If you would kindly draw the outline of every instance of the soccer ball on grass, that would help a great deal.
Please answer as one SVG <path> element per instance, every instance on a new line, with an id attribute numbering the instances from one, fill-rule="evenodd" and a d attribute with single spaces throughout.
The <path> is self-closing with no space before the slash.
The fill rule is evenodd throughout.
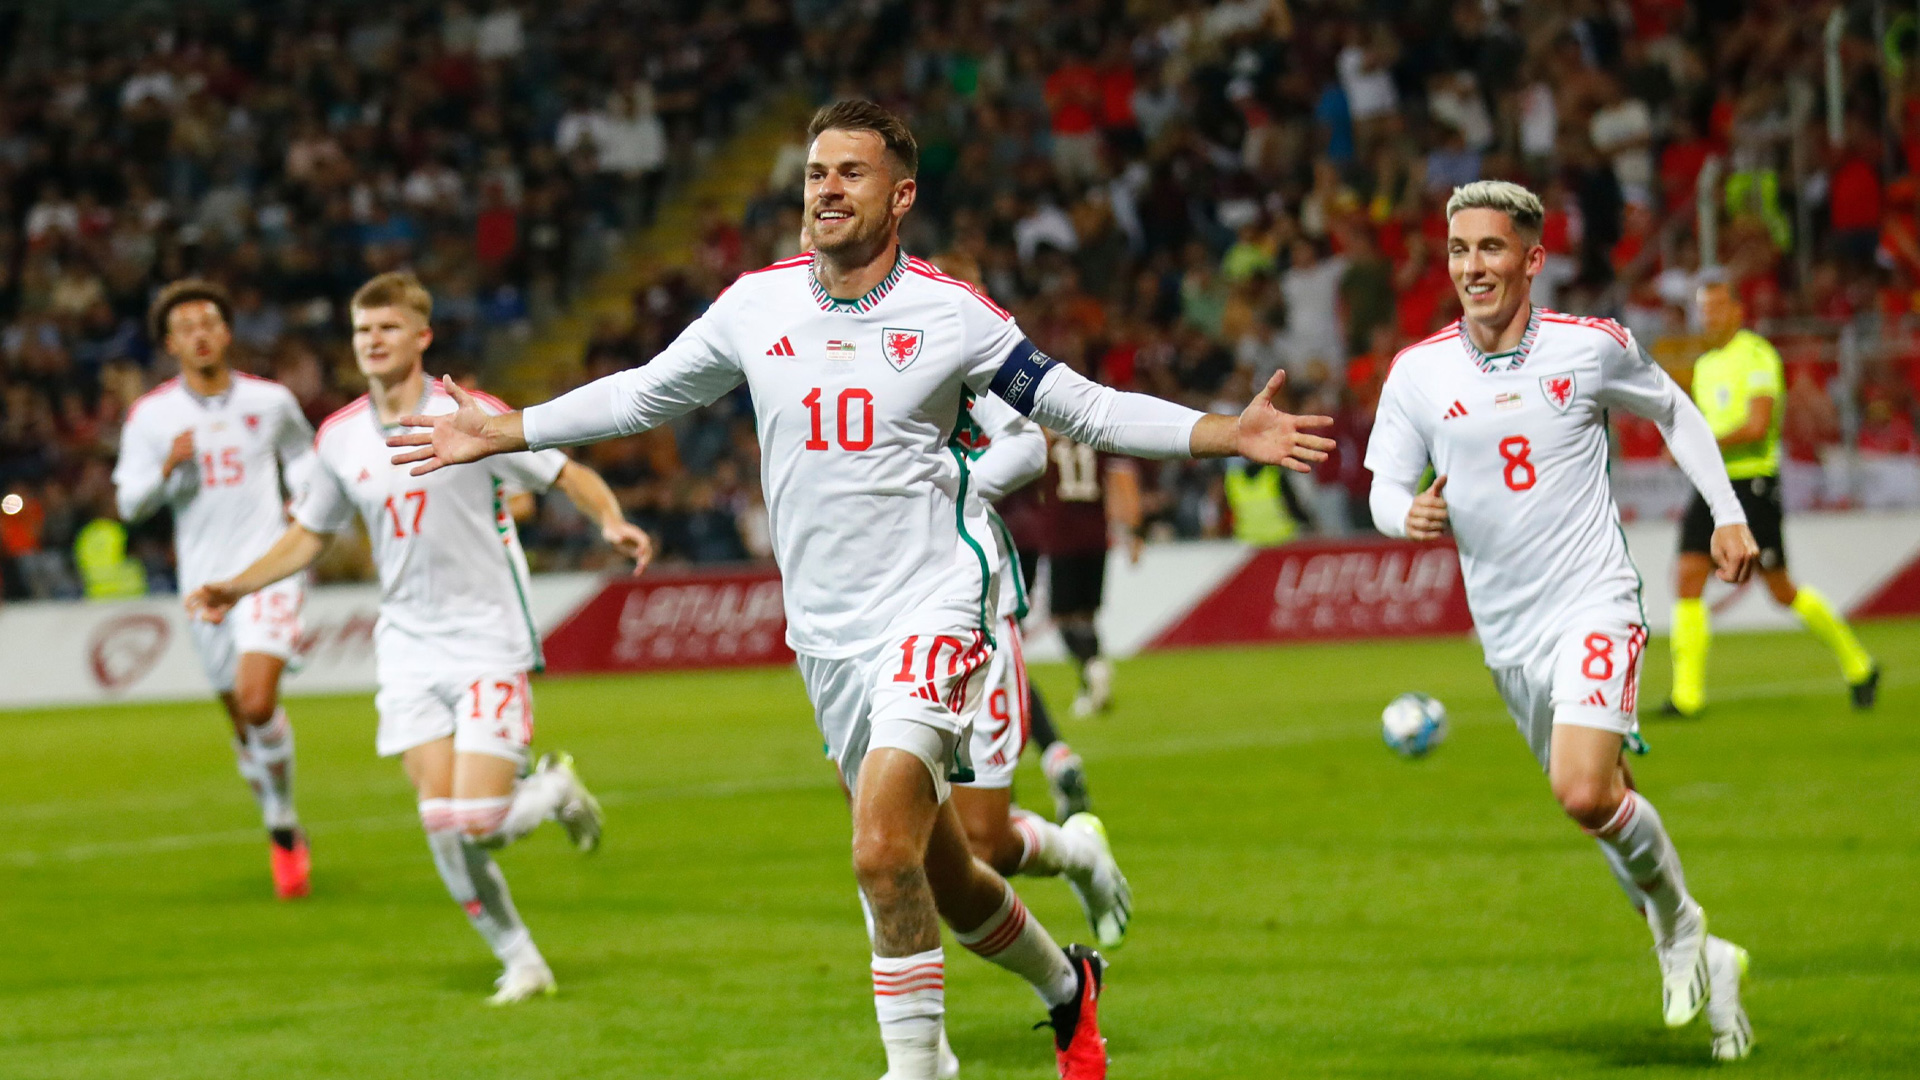
<path id="1" fill-rule="evenodd" d="M 1441 702 L 1425 694 L 1409 692 L 1396 697 L 1384 710 L 1382 716 L 1382 734 L 1385 744 L 1403 757 L 1420 759 L 1443 742 L 1447 731 L 1447 713 Z"/>

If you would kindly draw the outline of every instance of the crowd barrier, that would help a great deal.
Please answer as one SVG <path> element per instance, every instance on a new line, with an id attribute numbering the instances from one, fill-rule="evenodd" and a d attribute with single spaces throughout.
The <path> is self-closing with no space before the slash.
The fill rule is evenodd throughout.
<path id="1" fill-rule="evenodd" d="M 1211 645 L 1328 641 L 1470 633 L 1472 625 L 1453 547 L 1377 539 L 1309 542 L 1258 550 L 1222 541 L 1149 546 L 1137 564 L 1114 552 L 1099 627 L 1111 655 Z M 567 574 L 536 576 L 529 597 L 551 674 L 661 671 L 789 663 L 778 577 L 769 567 L 653 572 L 639 579 Z M 0 707 L 203 698 L 209 693 L 177 597 L 106 603 L 23 603 L 0 608 Z M 1841 609 L 1861 618 L 1920 614 L 1920 512 L 1802 514 L 1789 519 L 1786 531 L 1789 564 L 1798 580 L 1818 587 Z M 369 584 L 311 589 L 303 616 L 302 657 L 287 686 L 289 694 L 371 691 L 377 589 Z M 1669 620 L 1677 527 L 1668 521 L 1626 525 L 1628 545 L 1643 578 L 1647 620 L 1658 633 Z M 1714 582 L 1708 593 L 1717 631 L 1787 628 L 1795 623 L 1755 581 L 1737 589 Z M 1045 612 L 1044 573 L 1029 630 L 1029 657 L 1041 661 L 1063 655 Z"/>

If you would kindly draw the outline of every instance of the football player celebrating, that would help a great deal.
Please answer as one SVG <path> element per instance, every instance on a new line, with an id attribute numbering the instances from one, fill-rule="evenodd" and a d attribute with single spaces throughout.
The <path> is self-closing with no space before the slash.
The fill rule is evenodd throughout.
<path id="1" fill-rule="evenodd" d="M 411 274 L 387 273 L 368 281 L 350 301 L 354 353 L 370 392 L 325 420 L 315 441 L 319 465 L 293 511 L 294 522 L 262 557 L 232 578 L 205 584 L 188 597 L 189 608 L 218 624 L 246 597 L 308 567 L 357 511 L 367 528 L 381 582 L 381 606 L 376 635 L 378 754 L 399 757 L 413 785 L 432 857 L 445 885 L 505 968 L 490 1002 L 508 1004 L 555 990 L 554 976 L 518 914 L 491 850 L 521 838 L 547 819 L 558 819 L 577 848 L 590 852 L 600 840 L 601 813 L 565 755 L 546 755 L 524 780 L 535 719 L 527 674 L 541 667 L 539 637 L 527 605 L 527 565 L 507 503 L 509 492 L 540 492 L 556 486 L 599 526 L 604 539 L 643 568 L 652 553 L 645 532 L 625 520 L 611 490 L 596 472 L 556 451 L 506 453 L 480 465 L 418 477 L 392 465 L 385 441 L 406 416 L 420 422 L 456 408 L 456 400 L 425 380 L 421 356 L 432 340 L 430 295 Z M 505 412 L 497 400 L 457 391 L 457 399 L 471 408 Z"/>
<path id="2" fill-rule="evenodd" d="M 1742 581 L 1759 555 L 1707 424 L 1691 401 L 1620 326 L 1608 320 L 1560 315 L 1531 305 L 1530 284 L 1543 265 L 1542 206 L 1536 195 L 1513 183 L 1483 180 L 1456 189 L 1447 205 L 1449 268 L 1465 315 L 1455 325 L 1401 352 L 1389 371 L 1367 452 L 1373 520 L 1383 533 L 1426 541 L 1454 533 L 1470 607 L 1495 683 L 1566 814 L 1595 837 L 1619 883 L 1650 924 L 1662 973 L 1665 1022 L 1680 1028 L 1707 1007 L 1716 1059 L 1745 1058 L 1752 1036 L 1738 999 L 1745 952 L 1708 934 L 1706 915 L 1687 889 L 1677 852 L 1652 804 L 1635 790 L 1622 750 L 1636 730 L 1636 700 L 1646 629 L 1637 574 L 1630 559 L 1607 481 L 1607 409 L 1624 408 L 1657 423 L 1675 459 L 1713 510 L 1712 554 L 1723 580 Z M 1414 491 L 1429 462 L 1439 475 L 1425 492 Z"/>
<path id="3" fill-rule="evenodd" d="M 966 396 L 993 394 L 1045 426 L 1102 449 L 1150 457 L 1239 455 L 1306 471 L 1333 443 L 1304 431 L 1332 420 L 1289 416 L 1272 407 L 1277 377 L 1238 418 L 1206 415 L 1160 400 L 1097 386 L 1035 349 L 1004 309 L 901 249 L 898 226 L 916 199 L 917 146 L 903 122 L 871 102 L 845 100 L 814 116 L 803 198 L 814 250 L 742 276 L 651 363 L 598 381 L 524 413 L 493 414 L 469 400 L 455 414 L 417 418 L 432 429 L 390 439 L 421 475 L 490 455 L 607 439 L 655 427 L 747 383 L 753 395 L 776 558 L 783 574 L 788 633 L 823 735 L 853 795 L 853 865 L 875 919 L 871 974 L 890 1080 L 932 1080 L 946 1011 L 939 917 L 974 951 L 1028 980 L 1049 1009 L 1061 1075 L 1072 1080 L 1105 1076 L 1106 1055 L 1096 1016 L 1103 962 L 1091 948 L 1060 949 L 995 870 L 973 857 L 949 795 L 952 781 L 970 777 L 969 734 L 994 646 L 994 542 L 972 488 L 966 455 L 948 446 Z"/>
<path id="4" fill-rule="evenodd" d="M 286 526 L 286 502 L 312 468 L 312 431 L 291 392 L 277 383 L 235 371 L 228 364 L 230 301 L 224 289 L 208 280 L 184 279 L 162 288 L 149 309 L 150 334 L 181 365 L 181 373 L 137 400 L 129 411 L 113 476 L 120 516 L 133 524 L 166 507 L 172 511 L 180 590 L 185 592 L 251 561 L 270 548 Z M 192 634 L 201 662 L 231 721 L 238 768 L 256 798 L 270 841 L 270 868 L 276 895 L 284 901 L 308 894 L 310 857 L 293 803 L 294 739 L 292 726 L 279 702 L 279 681 L 297 647 L 304 590 L 302 579 L 291 577 L 257 594 L 222 624 L 193 623 Z"/>

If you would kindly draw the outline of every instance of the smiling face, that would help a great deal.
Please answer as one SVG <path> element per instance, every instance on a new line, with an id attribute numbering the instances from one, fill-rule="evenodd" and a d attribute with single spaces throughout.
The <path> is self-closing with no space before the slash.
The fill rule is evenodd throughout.
<path id="1" fill-rule="evenodd" d="M 1448 267 L 1466 318 L 1489 327 L 1505 328 L 1528 300 L 1531 278 L 1541 271 L 1546 253 L 1537 239 L 1520 234 L 1507 212 L 1476 207 L 1456 212 L 1449 221 Z"/>
<path id="2" fill-rule="evenodd" d="M 421 367 L 424 352 L 432 340 L 432 331 L 426 320 L 410 308 L 394 305 L 352 309 L 352 344 L 357 364 L 362 373 L 370 379 L 389 386 L 400 383 Z"/>
<path id="3" fill-rule="evenodd" d="M 166 313 L 166 349 L 183 367 L 202 372 L 208 372 L 222 364 L 232 336 L 219 307 L 213 301 L 201 299 L 178 303 Z"/>
<path id="4" fill-rule="evenodd" d="M 805 223 L 814 247 L 825 255 L 855 259 L 870 256 L 891 242 L 900 220 L 913 205 L 917 185 L 911 177 L 897 177 L 899 170 L 888 154 L 882 137 L 873 131 L 829 129 L 817 136 L 810 150 L 805 187 Z"/>

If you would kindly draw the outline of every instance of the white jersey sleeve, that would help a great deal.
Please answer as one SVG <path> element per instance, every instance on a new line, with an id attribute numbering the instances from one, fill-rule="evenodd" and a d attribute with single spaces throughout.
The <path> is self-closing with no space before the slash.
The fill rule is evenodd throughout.
<path id="1" fill-rule="evenodd" d="M 1042 429 L 1001 400 L 989 395 L 972 400 L 970 414 L 986 441 L 986 448 L 971 462 L 970 471 L 974 494 L 991 503 L 1039 478 L 1046 469 L 1047 441 Z"/>
<path id="2" fill-rule="evenodd" d="M 524 434 L 531 450 L 589 443 L 646 431 L 720 398 L 743 382 L 746 375 L 726 332 L 725 322 L 734 306 L 724 294 L 647 365 L 606 376 L 543 404 L 528 408 L 523 415 Z"/>
<path id="3" fill-rule="evenodd" d="M 1391 373 L 1383 388 L 1373 428 L 1368 438 L 1365 465 L 1373 475 L 1369 503 L 1376 529 L 1386 536 L 1406 537 L 1405 520 L 1415 497 L 1415 488 L 1429 461 L 1426 437 L 1418 429 L 1405 400 L 1407 381 L 1391 379 Z"/>
<path id="4" fill-rule="evenodd" d="M 128 523 L 136 523 L 150 517 L 162 507 L 190 495 L 197 482 L 195 463 L 190 458 L 167 476 L 161 471 L 172 441 L 180 432 L 164 435 L 142 418 L 154 413 L 136 410 L 129 418 L 122 431 L 118 458 L 113 474 L 117 509 L 121 518 Z"/>
<path id="5" fill-rule="evenodd" d="M 1125 392 L 1093 382 L 1038 350 L 1010 318 L 994 318 L 997 309 L 970 306 L 966 309 L 971 365 L 966 382 L 979 394 L 993 394 L 1043 426 L 1099 450 L 1151 458 L 1191 457 L 1191 433 L 1203 413 L 1149 395 Z"/>
<path id="6" fill-rule="evenodd" d="M 1629 332 L 1627 345 L 1602 363 L 1602 384 L 1596 395 L 1605 405 L 1621 408 L 1655 422 L 1679 466 L 1710 507 L 1717 528 L 1747 521 L 1730 481 L 1713 431 L 1688 394 L 1638 345 Z"/>
<path id="7" fill-rule="evenodd" d="M 350 525 L 356 509 L 342 485 L 341 478 L 316 455 L 312 468 L 308 471 L 305 482 L 292 503 L 291 512 L 293 521 L 312 532 L 328 535 L 340 532 Z"/>
<path id="8" fill-rule="evenodd" d="M 277 420 L 275 440 L 275 453 L 280 463 L 282 483 L 291 499 L 297 500 L 319 464 L 314 446 L 314 431 L 299 407 L 297 399 L 289 391 L 284 393 Z"/>

